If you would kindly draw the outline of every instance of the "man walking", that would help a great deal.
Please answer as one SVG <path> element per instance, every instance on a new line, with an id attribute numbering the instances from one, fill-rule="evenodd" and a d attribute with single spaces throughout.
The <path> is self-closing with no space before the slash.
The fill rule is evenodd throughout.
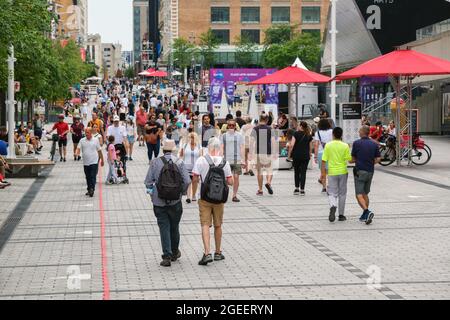
<path id="1" fill-rule="evenodd" d="M 188 172 L 183 162 L 172 154 L 176 148 L 175 140 L 165 140 L 163 147 L 163 151 L 164 155 L 151 161 L 150 166 L 145 181 L 146 188 L 152 199 L 154 212 L 159 226 L 162 249 L 163 252 L 161 266 L 168 267 L 175 261 L 181 257 L 181 253 L 179 249 L 180 238 L 179 225 L 183 211 L 181 199 L 183 194 L 185 194 L 191 182 Z M 175 181 L 171 181 L 171 176 Z"/>
<path id="2" fill-rule="evenodd" d="M 322 158 L 321 179 L 325 179 L 327 174 L 326 169 L 326 165 L 328 165 L 328 175 L 329 179 L 328 188 L 328 197 L 330 206 L 329 221 L 334 222 L 336 217 L 335 216 L 338 207 L 339 209 L 339 221 L 346 221 L 345 212 L 345 208 L 347 193 L 347 187 L 348 175 L 347 162 L 352 161 L 349 145 L 342 141 L 343 131 L 340 127 L 336 127 L 333 131 L 333 140 L 326 144 Z"/>
<path id="3" fill-rule="evenodd" d="M 102 168 L 104 165 L 104 160 L 103 155 L 100 144 L 98 139 L 93 138 L 92 132 L 92 128 L 85 128 L 85 137 L 80 140 L 79 146 L 77 152 L 79 155 L 80 148 L 82 153 L 83 157 L 84 170 L 86 178 L 88 193 L 87 191 L 86 195 L 92 198 L 94 195 L 96 183 L 96 179 L 98 171 L 98 163 Z"/>
<path id="4" fill-rule="evenodd" d="M 225 159 L 230 165 L 234 180 L 233 187 L 233 191 L 232 202 L 239 202 L 241 201 L 237 198 L 237 194 L 239 186 L 239 178 L 242 173 L 242 159 L 244 159 L 244 140 L 241 134 L 236 131 L 236 121 L 232 119 L 227 121 L 227 131 L 222 137 L 223 154 Z"/>
<path id="5" fill-rule="evenodd" d="M 58 122 L 54 124 L 52 130 L 48 133 L 51 134 L 56 130 L 59 137 L 58 143 L 59 147 L 60 159 L 61 162 L 66 162 L 67 148 L 67 135 L 70 131 L 70 129 L 68 125 L 64 120 L 65 119 L 64 114 L 60 114 L 58 117 Z"/>
<path id="6" fill-rule="evenodd" d="M 262 197 L 263 193 L 262 185 L 264 180 L 263 171 L 266 170 L 266 182 L 265 186 L 271 196 L 273 193 L 272 185 L 273 173 L 273 152 L 276 150 L 275 145 L 275 139 L 271 127 L 267 125 L 268 117 L 266 114 L 261 114 L 259 121 L 259 125 L 254 128 L 252 134 L 252 145 L 250 154 L 251 156 L 256 155 L 256 164 L 258 187 L 257 195 Z"/>
<path id="7" fill-rule="evenodd" d="M 374 213 L 369 210 L 369 199 L 368 195 L 370 192 L 371 185 L 375 169 L 375 165 L 381 161 L 381 156 L 379 148 L 377 144 L 369 138 L 370 131 L 370 127 L 364 125 L 359 132 L 361 139 L 354 142 L 352 150 L 352 160 L 355 164 L 354 173 L 355 193 L 358 203 L 363 210 L 363 213 L 359 220 L 370 226 L 374 217 Z"/>
<path id="8" fill-rule="evenodd" d="M 196 162 L 192 171 L 193 175 L 193 185 L 195 190 L 201 178 L 202 183 L 201 190 L 201 200 L 199 200 L 200 219 L 202 230 L 202 236 L 204 247 L 204 253 L 202 258 L 199 262 L 199 265 L 206 265 L 211 262 L 213 262 L 213 258 L 211 254 L 210 237 L 210 229 L 213 224 L 214 226 L 215 250 L 214 261 L 219 261 L 225 259 L 221 249 L 222 229 L 224 209 L 224 205 L 228 197 L 228 186 L 233 186 L 233 179 L 231 169 L 229 164 L 224 158 L 220 156 L 221 148 L 221 143 L 218 138 L 212 137 L 208 143 L 208 155 L 199 158 Z"/>
<path id="9" fill-rule="evenodd" d="M 119 116 L 115 115 L 113 118 L 113 125 L 109 126 L 107 130 L 107 140 L 109 136 L 114 136 L 115 149 L 120 152 L 120 159 L 123 163 L 123 168 L 126 173 L 126 165 L 128 145 L 127 132 L 125 126 L 121 125 Z"/>

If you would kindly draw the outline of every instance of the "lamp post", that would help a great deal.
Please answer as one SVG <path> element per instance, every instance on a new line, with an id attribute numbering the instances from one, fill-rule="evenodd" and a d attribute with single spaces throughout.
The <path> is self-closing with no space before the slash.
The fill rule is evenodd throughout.
<path id="1" fill-rule="evenodd" d="M 8 95 L 6 103 L 8 106 L 8 158 L 12 159 L 16 158 L 15 151 L 14 135 L 15 127 L 15 103 L 14 68 L 14 64 L 16 60 L 14 56 L 14 46 L 10 45 L 9 51 L 9 55 L 7 60 L 8 64 Z"/>
<path id="2" fill-rule="evenodd" d="M 330 32 L 331 36 L 331 78 L 335 79 L 336 75 L 337 62 L 336 59 L 337 50 L 336 45 L 336 39 L 337 29 L 336 24 L 337 14 L 336 10 L 337 0 L 330 0 L 331 6 L 331 28 Z M 330 96 L 331 100 L 331 117 L 336 124 L 336 100 L 337 96 L 336 91 L 336 82 L 334 79 L 331 83 L 331 92 Z"/>

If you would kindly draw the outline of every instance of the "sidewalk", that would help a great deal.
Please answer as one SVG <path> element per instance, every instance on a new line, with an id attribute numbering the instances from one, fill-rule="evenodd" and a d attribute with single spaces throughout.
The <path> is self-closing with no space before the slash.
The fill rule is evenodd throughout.
<path id="1" fill-rule="evenodd" d="M 448 189 L 395 176 L 388 172 L 399 173 L 450 186 L 448 154 L 450 139 L 441 137 L 426 138 L 433 150 L 433 161 L 423 168 L 403 168 L 389 167 L 375 174 L 371 206 L 376 215 L 373 225 L 367 226 L 357 221 L 361 213 L 354 197 L 353 177 L 350 173 L 346 222 L 329 224 L 327 198 L 319 192 L 318 169 L 308 171 L 306 197 L 293 196 L 293 172 L 278 172 L 274 179 L 275 196 L 256 197 L 256 177 L 242 177 L 240 192 L 241 204 L 227 203 L 224 221 L 223 252 L 227 259 L 202 267 L 197 264 L 203 252 L 197 205 L 183 203 L 184 213 L 181 225 L 181 259 L 169 268 L 160 267 L 161 252 L 158 228 L 143 182 L 148 166 L 145 148 L 136 146 L 134 161 L 128 162 L 130 185 L 102 185 L 102 203 L 98 188 L 94 198 L 86 197 L 82 162 L 73 162 L 70 150 L 67 163 L 59 163 L 47 174 L 38 179 L 13 179 L 13 186 L 1 191 L 0 228 L 0 299 L 101 299 L 110 292 L 110 299 L 450 299 L 450 200 Z M 102 208 L 105 218 L 102 248 Z M 43 151 L 43 158 L 48 154 L 49 143 Z M 379 287 L 376 275 L 378 271 L 381 277 Z M 106 166 L 101 174 L 104 181 Z"/>

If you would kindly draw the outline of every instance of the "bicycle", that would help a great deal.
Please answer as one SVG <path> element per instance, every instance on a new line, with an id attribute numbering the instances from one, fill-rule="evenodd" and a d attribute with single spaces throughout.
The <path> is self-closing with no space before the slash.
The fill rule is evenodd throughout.
<path id="1" fill-rule="evenodd" d="M 401 159 L 408 159 L 409 152 L 411 152 L 411 162 L 416 165 L 424 165 L 428 163 L 431 159 L 432 153 L 431 149 L 420 136 L 419 134 L 413 134 L 413 145 L 411 150 L 409 150 L 408 145 L 409 136 L 402 136 L 401 147 Z M 385 143 L 381 143 L 380 146 L 381 160 L 380 164 L 383 166 L 388 166 L 395 162 L 397 154 L 396 151 L 396 137 L 389 135 L 385 135 L 384 138 Z"/>
<path id="2" fill-rule="evenodd" d="M 54 159 L 56 152 L 56 148 L 57 144 L 59 141 L 59 135 L 57 134 L 53 134 L 52 137 L 52 146 L 50 151 L 51 161 L 54 161 Z"/>

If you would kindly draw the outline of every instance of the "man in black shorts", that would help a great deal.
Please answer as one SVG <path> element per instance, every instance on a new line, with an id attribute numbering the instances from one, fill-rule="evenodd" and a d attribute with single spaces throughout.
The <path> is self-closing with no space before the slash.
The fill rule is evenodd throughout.
<path id="1" fill-rule="evenodd" d="M 374 166 L 381 161 L 381 157 L 378 145 L 369 138 L 370 128 L 367 126 L 363 126 L 359 132 L 361 139 L 354 142 L 352 150 L 352 160 L 355 164 L 354 172 L 355 192 L 358 203 L 364 211 L 360 219 L 361 222 L 365 222 L 367 225 L 371 224 L 374 216 L 374 213 L 369 210 L 369 200 L 368 193 L 369 195 L 374 172 Z"/>

